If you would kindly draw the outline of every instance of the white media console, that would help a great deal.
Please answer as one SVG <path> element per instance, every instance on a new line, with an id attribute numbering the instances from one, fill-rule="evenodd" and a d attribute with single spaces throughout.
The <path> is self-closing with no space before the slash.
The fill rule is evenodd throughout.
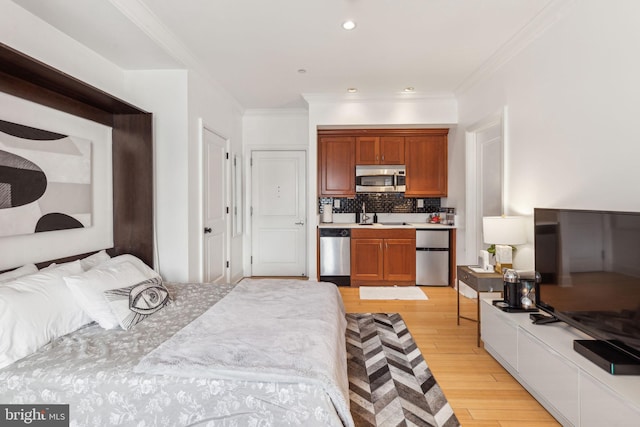
<path id="1" fill-rule="evenodd" d="M 544 406 L 562 425 L 587 427 L 640 426 L 640 376 L 612 375 L 594 364 L 572 349 L 574 339 L 590 339 L 587 335 L 562 322 L 535 326 L 529 318 L 529 313 L 506 313 L 492 305 L 493 298 L 481 298 L 481 335 L 486 350 Z"/>

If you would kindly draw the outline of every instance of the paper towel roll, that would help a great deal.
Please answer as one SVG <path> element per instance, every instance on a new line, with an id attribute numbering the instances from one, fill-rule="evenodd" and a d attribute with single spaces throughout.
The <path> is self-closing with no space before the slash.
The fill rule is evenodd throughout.
<path id="1" fill-rule="evenodd" d="M 332 209 L 330 205 L 325 205 L 324 204 L 323 209 L 321 216 L 321 222 L 326 223 L 332 223 L 333 221 L 333 213 Z"/>

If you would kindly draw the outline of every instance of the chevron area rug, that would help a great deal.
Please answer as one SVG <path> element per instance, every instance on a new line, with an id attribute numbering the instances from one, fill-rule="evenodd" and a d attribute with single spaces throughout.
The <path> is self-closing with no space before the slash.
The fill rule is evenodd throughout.
<path id="1" fill-rule="evenodd" d="M 351 412 L 356 426 L 420 426 L 451 427 L 460 425 L 444 395 L 433 376 L 403 320 L 399 314 L 359 313 L 347 315 L 347 331 L 346 335 Z"/>

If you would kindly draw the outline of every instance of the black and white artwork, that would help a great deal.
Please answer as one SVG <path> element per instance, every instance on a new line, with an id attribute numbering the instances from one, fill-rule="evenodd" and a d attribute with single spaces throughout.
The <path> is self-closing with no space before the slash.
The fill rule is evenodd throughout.
<path id="1" fill-rule="evenodd" d="M 0 119 L 0 237 L 29 234 L 77 228 L 87 228 L 92 226 L 92 141 L 84 138 L 52 132 Z"/>

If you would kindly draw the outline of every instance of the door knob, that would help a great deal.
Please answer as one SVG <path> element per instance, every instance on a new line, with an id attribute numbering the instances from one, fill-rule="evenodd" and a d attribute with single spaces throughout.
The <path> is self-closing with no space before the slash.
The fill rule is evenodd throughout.
<path id="1" fill-rule="evenodd" d="M 204 230 L 205 235 L 206 233 L 210 233 L 212 232 L 212 228 L 208 227 L 205 227 Z"/>
<path id="2" fill-rule="evenodd" d="M 296 222 L 295 225 L 304 225 L 304 221 L 298 221 L 300 222 Z"/>

